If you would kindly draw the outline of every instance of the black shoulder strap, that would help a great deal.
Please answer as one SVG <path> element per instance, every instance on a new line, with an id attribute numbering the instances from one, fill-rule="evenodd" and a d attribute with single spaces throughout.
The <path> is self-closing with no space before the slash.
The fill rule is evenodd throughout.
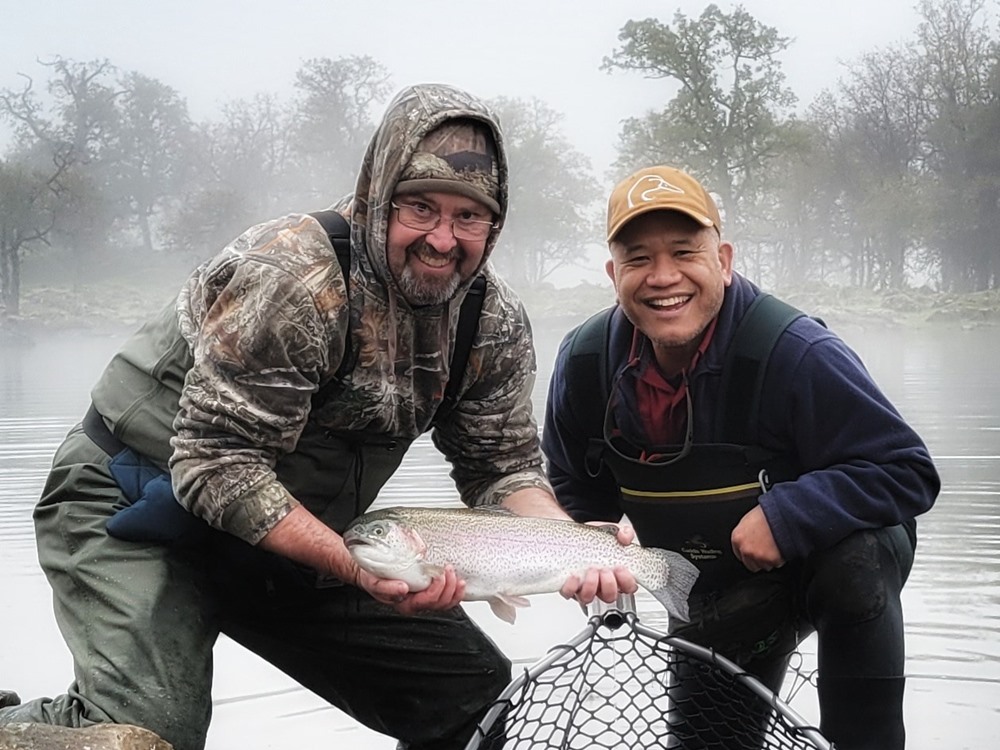
<path id="1" fill-rule="evenodd" d="M 456 331 L 456 340 L 449 370 L 449 378 L 442 403 L 438 407 L 434 420 L 439 420 L 450 412 L 458 401 L 458 393 L 477 331 L 487 285 L 485 277 L 480 275 L 475 278 L 462 303 Z"/>
<path id="2" fill-rule="evenodd" d="M 601 405 L 606 404 L 610 391 L 610 377 L 608 373 L 607 353 L 610 341 L 610 323 L 615 307 L 608 307 L 591 316 L 569 333 L 568 356 L 566 373 L 567 387 L 573 402 L 586 408 L 586 430 L 588 435 L 599 435 L 602 431 L 604 410 Z"/>
<path id="3" fill-rule="evenodd" d="M 616 308 L 613 306 L 602 310 L 587 319 L 568 334 L 567 365 L 565 370 L 566 386 L 578 420 L 588 440 L 586 464 L 595 477 L 600 470 L 603 445 L 603 424 L 606 407 L 610 394 L 611 375 L 609 371 L 608 352 L 610 344 L 611 319 Z"/>
<path id="4" fill-rule="evenodd" d="M 321 210 L 309 214 L 318 221 L 326 232 L 332 244 L 343 272 L 345 284 L 349 283 L 350 255 L 350 224 L 341 214 L 331 209 Z"/>
<path id="5" fill-rule="evenodd" d="M 801 311 L 769 294 L 761 294 L 755 299 L 740 321 L 725 356 L 720 393 L 722 398 L 718 412 L 718 435 L 728 443 L 750 445 L 756 443 L 762 387 L 770 355 L 777 340 L 792 321 L 804 315 Z"/>
<path id="6" fill-rule="evenodd" d="M 460 311 L 456 334 L 456 341 L 449 370 L 450 375 L 442 402 L 435 415 L 435 421 L 450 412 L 458 399 L 458 393 L 477 331 L 487 285 L 485 277 L 481 275 L 475 278 L 464 300 Z M 345 286 L 349 285 L 351 248 L 350 241 L 350 224 L 342 215 L 335 211 L 328 209 L 311 213 L 327 233 L 338 259 L 345 282 Z M 356 356 L 349 346 L 337 370 L 334 380 L 339 381 L 354 368 Z"/>
<path id="7" fill-rule="evenodd" d="M 345 283 L 345 288 L 349 289 L 351 248 L 350 243 L 350 224 L 341 214 L 331 209 L 327 209 L 310 213 L 320 224 L 329 237 L 339 263 Z M 350 344 L 350 336 L 348 336 L 344 353 L 334 377 L 335 382 L 341 381 L 346 374 L 352 370 L 355 364 L 355 354 Z"/>

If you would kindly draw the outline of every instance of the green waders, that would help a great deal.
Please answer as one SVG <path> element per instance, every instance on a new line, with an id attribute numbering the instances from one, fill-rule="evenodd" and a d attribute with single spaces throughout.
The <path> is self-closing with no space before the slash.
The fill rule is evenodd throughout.
<path id="1" fill-rule="evenodd" d="M 66 694 L 0 709 L 0 723 L 37 722 L 76 727 L 103 722 L 138 724 L 155 732 L 179 750 L 202 750 L 211 716 L 212 650 L 219 633 L 225 633 L 372 729 L 400 739 L 413 749 L 463 748 L 482 712 L 510 680 L 510 663 L 461 610 L 405 618 L 351 585 L 321 586 L 302 569 L 222 533 L 213 532 L 206 543 L 192 549 L 123 541 L 108 536 L 104 524 L 125 501 L 107 469 L 109 458 L 77 426 L 59 449 L 35 515 L 39 559 L 52 587 L 56 618 L 74 660 L 75 678 Z M 341 460 L 345 476 L 360 476 L 362 468 L 378 473 L 378 453 L 360 451 Z"/>

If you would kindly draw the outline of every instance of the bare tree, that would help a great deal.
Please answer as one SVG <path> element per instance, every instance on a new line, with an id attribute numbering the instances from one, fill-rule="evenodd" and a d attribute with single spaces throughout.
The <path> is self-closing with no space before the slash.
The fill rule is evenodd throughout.
<path id="1" fill-rule="evenodd" d="M 55 73 L 46 86 L 52 102 L 47 110 L 34 88 L 33 81 L 28 75 L 21 90 L 0 90 L 0 117 L 15 125 L 15 150 L 2 166 L 3 191 L 0 195 L 0 288 L 6 315 L 18 315 L 20 307 L 20 283 L 23 255 L 29 248 L 50 244 L 57 232 L 78 242 L 103 230 L 89 223 L 73 226 L 71 219 L 80 215 L 69 209 L 84 200 L 94 184 L 86 170 L 105 150 L 116 94 L 105 82 L 113 67 L 106 61 L 75 63 L 59 58 L 43 65 Z"/>
<path id="2" fill-rule="evenodd" d="M 289 136 L 291 117 L 287 108 L 273 95 L 259 94 L 252 98 L 232 101 L 224 105 L 220 120 L 201 124 L 193 130 L 186 187 L 183 194 L 170 211 L 164 226 L 168 246 L 174 251 L 191 255 L 197 259 L 210 256 L 246 227 L 287 209 L 285 181 L 291 177 Z"/>
<path id="3" fill-rule="evenodd" d="M 904 285 L 908 253 L 916 250 L 923 220 L 917 171 L 921 160 L 921 133 L 926 117 L 915 91 L 913 57 L 897 49 L 868 53 L 851 67 L 848 78 L 840 83 L 836 96 L 829 94 L 819 99 L 810 110 L 809 118 L 816 128 L 827 169 L 822 177 L 831 190 L 829 196 L 843 208 L 842 234 L 849 241 L 842 247 L 851 284 L 873 288 L 898 289 Z"/>
<path id="4" fill-rule="evenodd" d="M 995 287 L 1000 280 L 1000 164 L 1000 42 L 987 30 L 984 18 L 985 0 L 922 0 L 920 7 L 922 18 L 914 48 L 918 63 L 918 82 L 922 105 L 927 109 L 925 177 L 928 216 L 927 239 L 939 260 L 944 288 L 955 291 L 976 291 Z"/>
<path id="5" fill-rule="evenodd" d="M 509 216 L 500 241 L 509 250 L 493 255 L 494 262 L 514 285 L 533 286 L 542 283 L 556 270 L 578 262 L 585 256 L 587 247 L 600 237 L 597 204 L 602 196 L 588 159 L 571 147 L 561 130 L 562 116 L 537 99 L 525 100 L 501 98 L 491 101 L 503 124 L 511 173 Z"/>
<path id="6" fill-rule="evenodd" d="M 294 103 L 290 138 L 295 161 L 295 199 L 312 207 L 323 207 L 353 188 L 364 150 L 374 128 L 375 106 L 383 104 L 390 94 L 390 76 L 386 68 L 369 56 L 349 56 L 335 59 L 317 58 L 307 60 L 297 72 L 295 84 L 298 94 Z"/>
<path id="7" fill-rule="evenodd" d="M 108 149 L 102 156 L 108 196 L 124 219 L 138 228 L 145 251 L 154 250 L 152 223 L 176 196 L 184 183 L 189 166 L 188 153 L 192 145 L 192 129 L 185 102 L 175 90 L 156 80 L 134 71 L 119 78 L 121 93 L 117 100 L 115 128 Z"/>
<path id="8" fill-rule="evenodd" d="M 24 254 L 32 247 L 49 244 L 49 238 L 55 226 L 59 203 L 65 199 L 66 189 L 64 183 L 71 163 L 62 152 L 53 153 L 53 164 L 50 170 L 40 170 L 23 161 L 8 160 L 0 162 L 0 318 L 15 317 L 20 315 L 21 267 Z"/>

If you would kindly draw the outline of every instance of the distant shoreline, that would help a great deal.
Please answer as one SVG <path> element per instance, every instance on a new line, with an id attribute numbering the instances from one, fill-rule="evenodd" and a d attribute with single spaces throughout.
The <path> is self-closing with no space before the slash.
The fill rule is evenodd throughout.
<path id="1" fill-rule="evenodd" d="M 0 343 L 23 342 L 54 332 L 78 332 L 99 335 L 124 335 L 134 330 L 171 300 L 181 282 L 161 277 L 153 289 L 140 289 L 119 281 L 29 287 L 23 293 L 20 316 L 0 318 Z M 920 289 L 901 292 L 881 293 L 855 289 L 818 287 L 774 293 L 809 314 L 821 318 L 832 327 L 888 327 L 955 326 L 963 328 L 1000 325 L 1000 290 L 961 295 L 936 292 Z M 567 330 L 614 301 L 610 287 L 586 284 L 568 288 L 546 287 L 521 293 L 534 327 L 540 330 Z"/>

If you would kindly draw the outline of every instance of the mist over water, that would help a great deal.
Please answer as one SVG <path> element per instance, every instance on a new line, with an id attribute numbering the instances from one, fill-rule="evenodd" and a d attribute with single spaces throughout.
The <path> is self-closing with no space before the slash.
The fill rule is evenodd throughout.
<path id="1" fill-rule="evenodd" d="M 918 330 L 837 330 L 858 352 L 883 389 L 928 443 L 944 482 L 936 508 L 919 519 L 917 560 L 904 593 L 908 652 L 906 714 L 910 750 L 993 748 L 1000 725 L 1000 446 L 1000 361 L 996 328 L 929 328 Z M 52 616 L 48 585 L 37 565 L 31 515 L 57 445 L 87 407 L 90 387 L 125 335 L 58 333 L 27 347 L 0 347 L 0 688 L 17 690 L 24 699 L 63 692 L 71 679 L 72 665 Z M 321 742 L 350 748 L 393 748 L 393 741 L 366 730 L 248 652 L 222 638 L 217 650 L 214 718 L 208 750 L 278 748 Z M 467 606 L 475 618 L 509 656 L 526 664 L 579 632 L 585 621 L 576 604 L 550 595 L 533 598 L 533 607 L 521 611 L 514 627 L 498 621 L 481 602 Z M 425 435 L 413 448 L 378 500 L 379 506 L 407 503 L 434 506 L 458 503 L 448 468 Z M 539 373 L 534 397 L 540 417 L 552 360 L 567 325 L 535 320 Z M 807 685 L 790 702 L 806 719 L 817 720 L 814 690 Z M 638 596 L 640 619 L 654 627 L 663 627 L 662 611 L 650 597 Z M 814 643 L 810 640 L 802 647 L 805 665 L 814 664 Z"/>

